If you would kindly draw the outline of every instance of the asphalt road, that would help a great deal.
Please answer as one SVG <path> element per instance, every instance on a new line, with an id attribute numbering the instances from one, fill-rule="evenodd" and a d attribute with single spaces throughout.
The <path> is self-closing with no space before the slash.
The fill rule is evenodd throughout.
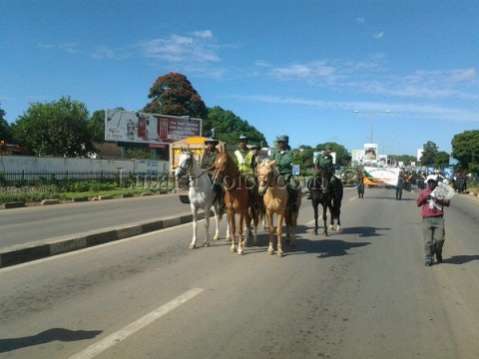
<path id="1" fill-rule="evenodd" d="M 114 226 L 149 220 L 154 220 L 159 218 L 177 214 L 190 213 L 189 205 L 179 203 L 178 194 L 122 199 L 92 202 L 64 204 L 45 207 L 32 207 L 4 210 L 0 210 L 0 248 L 68 235 Z"/>
<path id="2" fill-rule="evenodd" d="M 393 191 L 369 190 L 363 200 L 354 199 L 350 190 L 343 204 L 343 232 L 326 238 L 314 235 L 311 230 L 312 210 L 306 204 L 302 211 L 296 251 L 282 258 L 266 254 L 266 246 L 249 247 L 245 256 L 232 255 L 224 241 L 215 242 L 211 248 L 187 250 L 192 228 L 189 224 L 84 250 L 0 270 L 0 358 L 116 358 L 302 358 L 392 358 L 477 359 L 479 354 L 479 203 L 474 199 L 458 196 L 447 213 L 446 228 L 445 263 L 428 268 L 424 267 L 419 215 L 414 200 L 414 194 L 405 193 L 405 201 L 395 201 Z"/>

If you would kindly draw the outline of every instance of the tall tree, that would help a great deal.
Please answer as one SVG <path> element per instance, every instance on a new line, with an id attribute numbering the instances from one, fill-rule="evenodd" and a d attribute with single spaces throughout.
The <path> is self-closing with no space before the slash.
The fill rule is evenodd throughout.
<path id="1" fill-rule="evenodd" d="M 10 126 L 6 120 L 5 117 L 6 113 L 5 112 L 1 107 L 0 109 L 0 141 L 3 140 L 9 142 L 11 139 L 11 130 Z"/>
<path id="2" fill-rule="evenodd" d="M 479 173 L 479 130 L 472 130 L 470 131 L 465 131 L 461 133 L 454 136 L 451 143 L 453 152 L 452 150 L 453 157 L 457 159 L 461 168 L 472 172 Z"/>
<path id="3" fill-rule="evenodd" d="M 103 143 L 105 140 L 105 110 L 96 110 L 89 119 L 87 125 L 92 141 L 98 143 Z"/>
<path id="4" fill-rule="evenodd" d="M 427 141 L 423 146 L 423 153 L 421 159 L 421 164 L 425 166 L 434 166 L 436 161 L 436 157 L 439 150 L 438 151 L 438 147 L 434 142 L 430 141 Z"/>
<path id="5" fill-rule="evenodd" d="M 163 76 L 158 77 L 151 88 L 148 96 L 151 100 L 144 108 L 145 112 L 157 113 L 182 116 L 186 115 L 193 117 L 206 118 L 207 112 L 206 106 L 200 96 L 185 75 L 171 72 Z"/>
<path id="6" fill-rule="evenodd" d="M 450 157 L 448 153 L 444 151 L 438 151 L 435 158 L 435 166 L 438 167 L 442 168 L 448 166 L 449 164 L 449 159 Z"/>
<path id="7" fill-rule="evenodd" d="M 266 147 L 267 143 L 264 135 L 253 126 L 248 123 L 248 121 L 242 119 L 231 111 L 225 110 L 217 106 L 208 109 L 208 114 L 203 123 L 203 133 L 208 136 L 211 134 L 211 131 L 214 127 L 216 136 L 220 140 L 230 144 L 235 144 L 239 142 L 239 136 L 242 134 L 248 137 L 252 143 L 255 143 Z"/>
<path id="8" fill-rule="evenodd" d="M 92 146 L 90 136 L 88 129 L 88 112 L 86 107 L 83 103 L 72 100 L 68 97 L 63 97 L 57 101 L 45 103 L 32 103 L 25 113 L 19 117 L 13 127 L 13 133 L 16 140 L 26 148 L 36 155 L 47 155 L 72 157 L 85 155 L 92 150 Z"/>
<path id="9" fill-rule="evenodd" d="M 342 145 L 335 142 L 328 142 L 320 144 L 319 143 L 316 147 L 317 152 L 318 151 L 322 151 L 326 149 L 328 147 L 330 147 L 332 152 L 336 152 L 336 164 L 339 165 L 344 166 L 349 164 L 351 160 L 351 156 L 346 147 Z"/>

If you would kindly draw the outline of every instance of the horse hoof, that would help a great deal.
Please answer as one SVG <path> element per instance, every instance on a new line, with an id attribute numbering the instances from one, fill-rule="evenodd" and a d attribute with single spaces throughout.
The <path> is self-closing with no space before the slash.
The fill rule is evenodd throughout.
<path id="1" fill-rule="evenodd" d="M 268 254 L 270 255 L 274 255 L 274 250 L 268 250 Z"/>
<path id="2" fill-rule="evenodd" d="M 213 238 L 214 241 L 216 241 L 220 239 L 220 237 L 217 233 Z"/>
<path id="3" fill-rule="evenodd" d="M 209 247 L 210 246 L 209 242 L 205 241 L 203 244 L 204 247 Z"/>
<path id="4" fill-rule="evenodd" d="M 284 252 L 282 251 L 278 251 L 277 254 L 278 257 L 284 257 Z"/>
<path id="5" fill-rule="evenodd" d="M 195 249 L 198 247 L 194 244 L 190 244 L 189 247 L 189 249 Z"/>
<path id="6" fill-rule="evenodd" d="M 236 249 L 233 245 L 231 248 L 230 246 L 230 251 L 233 253 L 237 252 L 236 251 Z"/>

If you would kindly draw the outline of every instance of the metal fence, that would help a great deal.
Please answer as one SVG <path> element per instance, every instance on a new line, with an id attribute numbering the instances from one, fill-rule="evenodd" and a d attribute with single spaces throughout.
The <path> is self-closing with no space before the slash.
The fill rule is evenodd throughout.
<path id="1" fill-rule="evenodd" d="M 20 172 L 0 172 L 0 188 L 15 187 L 57 186 L 58 187 L 68 187 L 76 183 L 92 182 L 101 184 L 104 183 L 109 183 L 124 187 L 133 186 L 150 186 L 155 185 L 168 188 L 174 186 L 174 178 L 167 173 L 153 172 L 125 172 L 121 171 L 109 172 L 29 172 L 24 171 Z"/>

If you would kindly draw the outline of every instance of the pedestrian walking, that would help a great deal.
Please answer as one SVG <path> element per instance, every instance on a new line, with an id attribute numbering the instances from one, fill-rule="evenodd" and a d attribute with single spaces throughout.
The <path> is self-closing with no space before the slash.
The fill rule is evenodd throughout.
<path id="1" fill-rule="evenodd" d="M 436 256 L 437 263 L 442 263 L 443 259 L 442 255 L 445 236 L 444 207 L 448 207 L 450 205 L 450 201 L 445 199 L 437 198 L 434 191 L 438 184 L 438 179 L 436 175 L 431 175 L 426 178 L 427 188 L 420 193 L 417 199 L 417 206 L 421 207 L 422 225 L 422 230 L 424 243 L 425 259 L 425 265 L 430 267 L 433 263 L 433 257 Z"/>

